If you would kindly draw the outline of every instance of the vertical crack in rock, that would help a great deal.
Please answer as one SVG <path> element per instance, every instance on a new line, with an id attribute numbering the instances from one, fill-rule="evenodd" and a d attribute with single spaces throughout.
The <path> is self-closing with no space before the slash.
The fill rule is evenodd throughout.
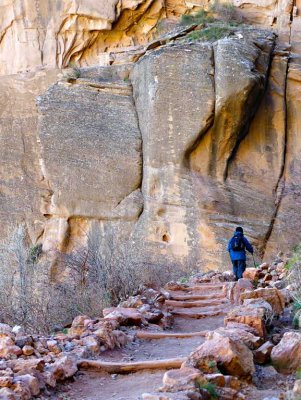
<path id="1" fill-rule="evenodd" d="M 267 89 L 268 85 L 273 57 L 273 53 L 275 46 L 275 39 L 270 49 L 268 67 L 265 74 L 262 78 L 264 81 L 264 87 L 262 91 L 258 95 L 253 107 L 253 110 L 250 112 L 249 117 L 246 122 L 243 126 L 240 132 L 237 136 L 237 141 L 229 155 L 228 159 L 226 160 L 226 164 L 224 172 L 224 183 L 227 180 L 231 164 L 235 158 L 240 145 L 249 132 L 250 126 L 261 104 Z M 260 58 L 265 50 L 259 46 L 256 42 L 252 43 L 260 50 L 258 56 L 254 62 L 254 66 L 258 67 L 258 71 L 260 71 Z"/>
<path id="2" fill-rule="evenodd" d="M 287 155 L 288 126 L 288 115 L 287 96 L 288 74 L 290 66 L 290 62 L 291 48 L 290 49 L 287 58 L 287 62 L 285 78 L 284 95 L 285 119 L 284 145 L 281 170 L 277 183 L 275 187 L 275 208 L 274 213 L 271 219 L 268 231 L 264 240 L 263 247 L 263 256 L 265 256 L 266 248 L 273 231 L 275 222 L 277 218 L 284 192 L 286 183 L 285 174 Z M 294 7 L 296 3 L 296 0 L 294 0 L 291 5 L 290 15 L 289 38 L 289 45 L 291 45 L 292 26 Z"/>

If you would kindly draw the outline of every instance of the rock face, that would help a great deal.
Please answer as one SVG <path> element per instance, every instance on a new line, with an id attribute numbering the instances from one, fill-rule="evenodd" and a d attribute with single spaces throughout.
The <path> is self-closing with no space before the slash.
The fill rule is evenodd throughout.
<path id="1" fill-rule="evenodd" d="M 290 250 L 299 240 L 298 195 L 300 191 L 300 152 L 298 103 L 300 99 L 300 16 L 292 3 L 287 0 L 248 3 L 243 0 L 234 3 L 245 22 L 260 24 L 262 28 L 235 28 L 229 37 L 212 42 L 164 40 L 148 46 L 146 53 L 144 45 L 158 35 L 158 21 L 173 25 L 180 15 L 196 9 L 199 2 L 190 3 L 179 0 L 94 1 L 82 0 L 47 2 L 43 0 L 26 2 L 10 0 L 0 7 L 0 89 L 3 94 L 1 102 L 1 177 L 0 232 L 3 236 L 17 222 L 26 220 L 32 241 L 41 240 L 45 251 L 57 248 L 64 250 L 86 241 L 86 233 L 97 229 L 105 242 L 110 242 L 112 236 L 128 241 L 129 259 L 135 262 L 177 267 L 221 268 L 229 262 L 225 247 L 235 224 L 243 224 L 249 237 L 262 255 L 269 256 L 277 250 Z M 70 62 L 86 68 L 72 70 L 68 79 L 45 90 L 57 80 L 58 68 L 70 66 Z M 38 105 L 40 116 L 38 137 L 35 98 L 40 95 Z M 270 29 L 275 28 L 278 38 Z"/>

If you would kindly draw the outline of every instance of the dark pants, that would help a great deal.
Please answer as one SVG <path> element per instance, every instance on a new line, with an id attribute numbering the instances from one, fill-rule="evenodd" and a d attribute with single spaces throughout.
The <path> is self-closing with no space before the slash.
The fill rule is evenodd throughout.
<path id="1" fill-rule="evenodd" d="M 243 272 L 245 271 L 246 267 L 246 261 L 244 260 L 234 260 L 236 261 L 232 261 L 233 267 L 233 272 L 237 280 L 243 277 Z"/>

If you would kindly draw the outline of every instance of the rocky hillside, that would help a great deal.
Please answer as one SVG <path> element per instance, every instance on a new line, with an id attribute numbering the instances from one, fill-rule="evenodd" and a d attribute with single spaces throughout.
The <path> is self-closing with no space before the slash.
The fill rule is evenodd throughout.
<path id="1" fill-rule="evenodd" d="M 45 251 L 57 248 L 65 250 L 86 240 L 87 233 L 96 229 L 102 234 L 104 245 L 112 238 L 126 242 L 130 260 L 161 265 L 216 268 L 227 261 L 225 244 L 236 224 L 242 224 L 261 255 L 268 256 L 280 250 L 287 251 L 300 241 L 299 195 L 301 183 L 298 103 L 300 99 L 300 12 L 297 4 L 287 0 L 264 2 L 234 1 L 240 24 L 229 25 L 223 35 L 207 36 L 191 30 L 205 28 L 194 25 L 184 28 L 178 24 L 180 15 L 197 11 L 203 3 L 180 0 L 93 1 L 87 0 L 47 2 L 43 0 L 31 1 L 11 0 L 0 6 L 1 163 L 0 206 L 1 234 L 6 235 L 12 225 L 25 220 L 33 242 L 42 241 Z M 67 68 L 63 79 L 58 76 L 61 68 Z"/>

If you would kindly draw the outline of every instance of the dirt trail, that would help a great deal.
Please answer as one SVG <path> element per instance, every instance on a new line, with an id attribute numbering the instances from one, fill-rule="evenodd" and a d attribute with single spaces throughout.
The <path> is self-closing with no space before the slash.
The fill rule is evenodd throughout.
<path id="1" fill-rule="evenodd" d="M 143 371 L 125 375 L 120 375 L 89 371 L 80 372 L 74 382 L 65 388 L 65 393 L 56 395 L 55 399 L 74 400 L 106 400 L 110 399 L 121 400 L 136 400 L 141 399 L 141 393 L 152 392 L 162 385 L 162 378 L 165 371 L 154 371 Z M 172 292 L 172 302 L 169 306 L 175 317 L 175 321 L 172 330 L 168 331 L 174 333 L 187 333 L 213 330 L 224 325 L 224 316 L 229 310 L 231 306 L 229 302 L 222 293 L 221 284 L 211 285 L 202 284 L 192 290 Z M 186 338 L 164 338 L 152 340 L 137 339 L 122 349 L 104 352 L 101 357 L 101 361 L 122 362 L 126 363 L 140 361 L 160 360 L 173 358 L 186 357 L 206 339 L 202 336 Z M 274 395 L 276 392 L 262 391 L 263 398 L 269 393 Z M 185 301 L 190 303 L 188 308 L 182 306 Z M 190 302 L 196 301 L 196 308 Z M 204 301 L 204 306 L 200 306 L 200 301 Z M 261 398 L 254 394 L 253 399 Z M 177 307 L 176 300 L 181 307 Z"/>

